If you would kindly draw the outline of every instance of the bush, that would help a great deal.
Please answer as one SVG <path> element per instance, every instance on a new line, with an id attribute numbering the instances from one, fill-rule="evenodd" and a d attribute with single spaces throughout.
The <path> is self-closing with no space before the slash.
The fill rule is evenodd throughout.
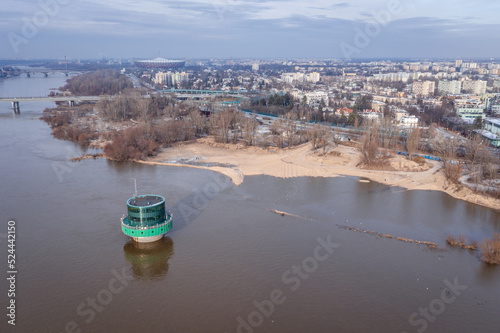
<path id="1" fill-rule="evenodd" d="M 458 245 L 463 248 L 467 247 L 466 246 L 466 236 L 462 234 L 460 236 L 459 234 L 458 241 Z"/>
<path id="2" fill-rule="evenodd" d="M 446 241 L 450 246 L 456 246 L 458 243 L 457 238 L 456 240 L 455 236 L 450 234 L 450 235 L 447 236 Z"/>
<path id="3" fill-rule="evenodd" d="M 473 240 L 470 241 L 468 245 L 467 244 L 466 240 L 466 236 L 462 234 L 458 236 L 458 240 L 455 236 L 451 234 L 447 236 L 446 240 L 447 244 L 453 247 L 458 247 L 463 249 L 467 249 L 471 251 L 476 251 L 478 247 L 477 243 Z"/>
<path id="4" fill-rule="evenodd" d="M 462 169 L 460 165 L 448 162 L 445 162 L 444 166 L 444 170 L 445 176 L 448 180 L 454 183 L 459 183 L 459 179 L 462 173 Z"/>
<path id="5" fill-rule="evenodd" d="M 496 233 L 492 238 L 485 238 L 479 245 L 481 252 L 481 260 L 487 263 L 492 264 L 500 264 L 500 233 Z"/>
<path id="6" fill-rule="evenodd" d="M 46 115 L 41 118 L 47 122 L 53 131 L 52 135 L 56 138 L 64 140 L 69 140 L 77 143 L 83 146 L 88 146 L 91 140 L 95 139 L 98 134 L 90 132 L 86 129 L 80 128 L 76 126 L 72 125 L 72 114 L 69 112 L 58 112 L 53 115 Z"/>
<path id="7" fill-rule="evenodd" d="M 126 129 L 122 132 L 114 132 L 112 142 L 107 145 L 104 151 L 107 156 L 118 161 L 135 160 L 143 159 L 150 156 L 154 155 L 161 146 L 166 146 L 176 142 L 189 140 L 195 138 L 195 133 L 196 129 L 190 124 L 184 121 L 171 121 L 165 122 L 158 125 L 149 125 L 145 124 Z"/>
<path id="8" fill-rule="evenodd" d="M 421 166 L 425 165 L 426 162 L 424 157 L 420 156 L 414 156 L 412 159 L 413 161 Z"/>

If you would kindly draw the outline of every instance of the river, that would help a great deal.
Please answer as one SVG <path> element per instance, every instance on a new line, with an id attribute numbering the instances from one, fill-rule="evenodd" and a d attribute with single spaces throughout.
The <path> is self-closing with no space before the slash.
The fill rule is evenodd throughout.
<path id="1" fill-rule="evenodd" d="M 3 270 L 7 259 L 7 221 L 16 220 L 16 327 L 7 324 L 7 280 L 1 278 L 2 332 L 336 332 L 498 332 L 500 328 L 500 268 L 482 264 L 475 255 L 463 250 L 447 248 L 444 240 L 448 234 L 463 234 L 478 241 L 500 230 L 500 213 L 459 200 L 441 192 L 409 191 L 376 183 L 361 183 L 357 177 L 279 179 L 266 176 L 247 176 L 242 185 L 235 187 L 222 175 L 205 170 L 111 162 L 103 159 L 68 162 L 69 158 L 85 153 L 77 144 L 52 138 L 50 127 L 38 118 L 50 103 L 21 103 L 21 115 L 13 115 L 10 103 L 0 103 L 0 249 Z M 126 200 L 134 194 L 133 178 L 137 178 L 138 192 L 164 195 L 174 218 L 174 229 L 161 241 L 139 247 L 121 233 L 120 218 L 126 211 Z M 53 75 L 47 77 L 0 79 L 0 96 L 40 96 L 64 84 L 65 76 Z M 437 242 L 442 250 L 430 250 L 423 246 L 340 229 L 340 224 L 414 239 Z M 275 208 L 297 216 L 282 216 L 274 213 Z"/>

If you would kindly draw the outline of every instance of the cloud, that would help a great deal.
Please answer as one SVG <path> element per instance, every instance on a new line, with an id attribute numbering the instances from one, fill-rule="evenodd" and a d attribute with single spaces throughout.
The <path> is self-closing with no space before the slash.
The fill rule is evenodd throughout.
<path id="1" fill-rule="evenodd" d="M 354 28 L 363 29 L 365 24 L 374 20 L 373 13 L 388 10 L 389 0 L 354 0 L 349 2 L 325 0 L 169 0 L 165 1 L 155 0 L 74 0 L 59 8 L 59 12 L 40 28 L 41 33 L 35 38 L 47 38 L 51 44 L 45 44 L 32 41 L 25 47 L 22 56 L 37 55 L 45 45 L 56 50 L 63 48 L 79 50 L 82 43 L 88 43 L 87 48 L 106 49 L 111 40 L 115 41 L 109 53 L 118 50 L 117 43 L 123 40 L 129 46 L 123 48 L 120 54 L 127 51 L 132 44 L 141 45 L 147 54 L 149 45 L 173 45 L 187 55 L 191 52 L 201 55 L 205 53 L 223 56 L 227 55 L 228 50 L 234 55 L 260 54 L 264 56 L 281 54 L 289 56 L 318 56 L 322 55 L 333 56 L 338 50 L 338 44 L 343 41 L 350 42 L 355 34 Z M 490 36 L 488 50 L 498 49 L 500 55 L 498 16 L 500 9 L 500 1 L 476 0 L 442 0 L 438 2 L 427 0 L 401 0 L 402 12 L 391 16 L 392 20 L 372 42 L 365 52 L 381 49 L 375 54 L 405 52 L 409 54 L 418 47 L 427 49 L 428 54 L 443 54 L 451 51 L 450 40 L 463 46 Z M 4 36 L 1 42 L 6 43 L 6 35 L 11 32 L 21 34 L 22 25 L 43 9 L 38 0 L 2 0 L 2 9 L 0 13 L 0 36 Z M 0 43 L 0 58 L 12 55 L 9 48 Z M 429 50 L 428 45 L 436 46 Z"/>

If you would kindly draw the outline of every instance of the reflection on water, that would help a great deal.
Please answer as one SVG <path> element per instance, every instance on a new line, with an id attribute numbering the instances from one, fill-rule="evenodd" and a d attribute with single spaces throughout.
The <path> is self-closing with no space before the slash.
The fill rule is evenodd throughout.
<path id="1" fill-rule="evenodd" d="M 123 247 L 125 259 L 132 264 L 132 271 L 134 276 L 138 279 L 158 279 L 163 277 L 167 274 L 169 266 L 168 262 L 174 253 L 173 240 L 169 237 L 164 237 L 156 242 L 148 243 L 140 243 L 130 240 Z"/>
<path id="2" fill-rule="evenodd" d="M 500 267 L 497 265 L 486 264 L 482 264 L 479 269 L 477 273 L 478 276 L 482 282 L 488 285 L 493 285 L 497 282 L 498 276 L 499 270 L 500 272 Z"/>

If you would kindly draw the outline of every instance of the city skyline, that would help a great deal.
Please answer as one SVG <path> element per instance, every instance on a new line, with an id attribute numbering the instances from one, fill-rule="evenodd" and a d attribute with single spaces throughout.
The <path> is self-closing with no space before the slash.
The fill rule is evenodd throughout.
<path id="1" fill-rule="evenodd" d="M 159 54 L 167 58 L 410 58 L 500 58 L 500 37 L 493 33 L 500 30 L 495 20 L 500 4 L 489 0 L 432 2 L 424 0 L 408 0 L 337 2 L 318 0 L 303 3 L 299 1 L 215 0 L 169 1 L 165 3 L 153 0 L 137 2 L 130 0 L 114 0 L 103 3 L 93 0 L 70 1 L 62 0 L 47 0 L 22 2 L 7 0 L 2 12 L 0 52 L 0 58 L 60 58 L 66 55 L 70 58 L 149 58 Z"/>

